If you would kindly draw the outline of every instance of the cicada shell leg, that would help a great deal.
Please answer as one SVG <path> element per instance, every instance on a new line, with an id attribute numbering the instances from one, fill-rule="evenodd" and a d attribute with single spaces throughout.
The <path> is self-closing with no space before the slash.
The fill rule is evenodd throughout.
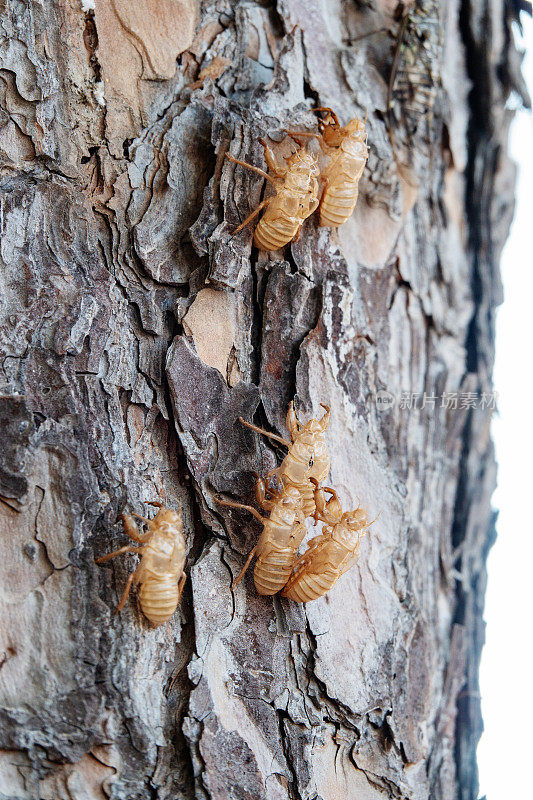
<path id="1" fill-rule="evenodd" d="M 242 424 L 258 433 L 262 434 L 282 444 L 288 448 L 291 448 L 291 443 L 279 436 L 270 432 L 251 423 L 245 420 L 241 417 L 238 417 L 239 420 Z"/>
<path id="2" fill-rule="evenodd" d="M 263 170 L 248 163 L 239 159 L 237 159 L 230 155 L 226 153 L 225 156 L 226 158 L 234 163 L 242 166 L 250 170 L 255 172 L 260 175 L 266 180 L 271 183 L 275 186 L 275 184 L 271 177 Z"/>
<path id="3" fill-rule="evenodd" d="M 329 107 L 320 107 L 312 109 L 313 113 L 327 112 L 329 116 L 324 120 L 324 122 L 328 120 L 328 117 L 332 118 L 335 125 L 340 126 L 338 118 L 335 112 Z"/>
<path id="4" fill-rule="evenodd" d="M 186 574 L 184 573 L 181 577 L 178 584 L 178 604 L 180 602 L 184 587 L 186 580 Z"/>
<path id="5" fill-rule="evenodd" d="M 122 521 L 124 533 L 128 535 L 133 540 L 140 543 L 145 543 L 151 538 L 152 534 L 150 531 L 144 534 L 139 533 L 138 527 L 134 521 L 134 517 L 139 519 L 147 525 L 151 521 L 137 514 L 125 515 L 123 514 L 118 517 Z"/>
<path id="6" fill-rule="evenodd" d="M 125 545 L 127 546 L 122 547 L 117 550 L 96 559 L 95 558 L 95 562 L 99 564 L 105 563 L 119 555 L 127 553 L 141 553 L 144 551 L 144 547 L 134 547 L 130 545 Z"/>
<path id="7" fill-rule="evenodd" d="M 126 603 L 130 593 L 131 589 L 136 573 L 136 572 L 130 574 L 128 578 L 121 598 L 116 608 L 114 613 L 117 614 L 123 609 Z"/>
<path id="8" fill-rule="evenodd" d="M 236 586 L 240 583 L 246 572 L 256 552 L 257 548 L 258 547 L 254 547 L 250 552 L 247 558 L 243 567 L 236 578 L 234 580 L 231 586 L 232 592 Z"/>
<path id="9" fill-rule="evenodd" d="M 246 510 L 254 516 L 263 526 L 267 520 L 262 517 L 256 509 L 248 505 L 222 499 L 219 497 L 215 497 L 215 501 L 220 505 L 231 508 L 235 508 L 239 509 Z"/>
<path id="10" fill-rule="evenodd" d="M 286 420 L 286 424 L 289 431 L 292 439 L 294 440 L 298 434 L 301 426 L 298 420 L 293 401 L 291 401 L 288 410 Z"/>
<path id="11" fill-rule="evenodd" d="M 288 170 L 284 164 L 280 164 L 273 151 L 267 144 L 264 139 L 260 138 L 258 140 L 263 147 L 265 161 L 270 171 L 277 177 L 281 179 L 285 178 Z"/>
<path id="12" fill-rule="evenodd" d="M 321 424 L 322 431 L 325 431 L 329 425 L 331 415 L 330 408 L 327 404 L 320 403 L 320 405 L 325 411 L 324 415 L 320 421 L 320 426 Z"/>
<path id="13" fill-rule="evenodd" d="M 236 234 L 241 230 L 248 225 L 248 223 L 254 219 L 258 215 L 262 209 L 270 203 L 272 198 L 269 197 L 262 201 L 252 213 L 232 232 L 232 236 Z"/>
<path id="14" fill-rule="evenodd" d="M 270 475 L 269 472 L 264 480 L 263 478 L 256 474 L 256 482 L 254 490 L 256 501 L 264 510 L 271 511 L 277 501 L 279 493 L 275 492 L 268 488 L 267 482 Z M 275 496 L 276 500 L 267 499 L 267 494 Z"/>

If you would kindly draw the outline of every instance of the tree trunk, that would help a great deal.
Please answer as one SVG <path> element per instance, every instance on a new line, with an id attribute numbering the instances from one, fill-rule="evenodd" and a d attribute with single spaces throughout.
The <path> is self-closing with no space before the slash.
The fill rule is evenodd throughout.
<path id="1" fill-rule="evenodd" d="M 178 0 L 46 0 L 36 3 L 8 1 L 3 8 L 1 53 L 2 245 L 2 420 L 4 439 L 0 476 L 3 535 L 0 666 L 1 721 L 0 798 L 18 799 L 262 798 L 276 799 L 477 798 L 475 749 L 481 728 L 477 676 L 482 640 L 485 561 L 493 536 L 494 455 L 489 431 L 495 307 L 501 297 L 497 263 L 513 207 L 514 171 L 506 153 L 509 91 L 523 91 L 509 25 L 518 11 L 510 2 L 419 3 L 398 17 L 394 3 L 280 0 L 276 3 Z M 377 520 L 362 543 L 360 561 L 325 597 L 305 606 L 257 595 L 250 573 L 232 594 L 230 585 L 261 530 L 252 517 L 219 508 L 216 492 L 249 503 L 254 475 L 278 464 L 283 452 L 236 421 L 240 415 L 284 435 L 286 406 L 294 396 L 301 416 L 320 415 L 319 402 L 330 404 L 331 477 L 346 508 L 360 504 Z M 224 160 L 225 152 L 264 167 L 258 136 L 271 136 L 278 153 L 288 153 L 283 128 L 316 130 L 315 105 L 333 106 L 343 122 L 368 110 L 369 158 L 354 216 L 336 232 L 308 219 L 297 242 L 271 255 L 252 248 L 252 225 L 233 237 L 232 231 L 258 204 L 265 185 L 260 177 Z M 112 614 L 136 558 L 128 555 L 98 567 L 93 559 L 125 543 L 116 516 L 124 510 L 143 514 L 153 498 L 184 510 L 189 578 L 179 610 L 169 623 L 154 629 L 140 613 L 134 595 L 118 617 Z M 198 73 L 214 61 L 210 77 Z"/>

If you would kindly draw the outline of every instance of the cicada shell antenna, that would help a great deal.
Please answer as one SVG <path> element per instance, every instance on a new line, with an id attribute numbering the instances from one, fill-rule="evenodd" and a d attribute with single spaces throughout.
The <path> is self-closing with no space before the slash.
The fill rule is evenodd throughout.
<path id="1" fill-rule="evenodd" d="M 366 527 L 367 528 L 374 524 L 380 516 L 382 512 L 381 510 L 378 514 Z"/>

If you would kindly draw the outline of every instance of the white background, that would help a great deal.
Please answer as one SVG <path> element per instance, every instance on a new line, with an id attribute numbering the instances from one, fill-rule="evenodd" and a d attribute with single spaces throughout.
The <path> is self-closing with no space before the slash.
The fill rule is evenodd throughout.
<path id="1" fill-rule="evenodd" d="M 501 265 L 505 298 L 497 319 L 495 386 L 498 396 L 499 416 L 494 420 L 493 429 L 499 465 L 498 486 L 493 502 L 500 512 L 497 528 L 498 537 L 489 557 L 485 619 L 487 624 L 486 643 L 482 657 L 480 679 L 485 730 L 478 748 L 481 794 L 492 800 L 525 800 L 533 797 L 530 773 L 533 767 L 533 404 L 533 120 L 532 114 L 521 110 L 514 122 L 511 135 L 511 155 L 520 167 L 516 213 L 510 238 L 505 248 Z M 530 94 L 533 94 L 533 20 L 522 13 L 524 28 L 522 46 L 530 50 L 523 67 Z"/>

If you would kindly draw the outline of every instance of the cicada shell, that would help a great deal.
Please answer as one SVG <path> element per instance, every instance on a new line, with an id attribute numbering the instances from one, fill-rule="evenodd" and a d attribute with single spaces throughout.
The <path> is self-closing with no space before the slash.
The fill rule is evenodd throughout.
<path id="1" fill-rule="evenodd" d="M 324 187 L 319 208 L 319 226 L 337 227 L 343 224 L 350 217 L 357 203 L 359 190 L 359 182 L 368 158 L 367 136 L 365 120 L 353 119 L 342 128 L 335 113 L 329 108 L 315 110 L 327 112 L 327 116 L 319 121 L 319 126 L 322 137 L 320 141 L 323 150 L 331 159 L 322 172 Z"/>
<path id="2" fill-rule="evenodd" d="M 124 607 L 133 584 L 139 585 L 138 599 L 143 613 L 155 626 L 161 625 L 172 617 L 179 603 L 186 578 L 184 571 L 186 556 L 186 546 L 183 528 L 181 509 L 177 512 L 164 507 L 159 503 L 151 503 L 161 507 L 153 521 L 135 515 L 121 515 L 125 534 L 143 546 L 137 547 L 127 545 L 95 560 L 101 564 L 123 553 L 140 553 L 141 560 L 136 570 L 129 577 L 121 599 L 116 610 L 116 614 Z M 147 527 L 147 532 L 140 534 L 134 516 L 143 521 Z"/>
<path id="3" fill-rule="evenodd" d="M 271 477 L 276 476 L 285 488 L 291 486 L 297 489 L 302 497 L 302 508 L 306 517 L 312 516 L 315 512 L 314 489 L 312 478 L 319 483 L 327 477 L 330 467 L 330 459 L 325 438 L 325 432 L 330 422 L 330 411 L 328 406 L 320 404 L 325 411 L 324 416 L 320 420 L 313 418 L 304 424 L 299 421 L 295 412 L 293 403 L 291 401 L 287 415 L 287 427 L 292 437 L 290 442 L 268 431 L 239 418 L 242 423 L 253 430 L 285 445 L 289 451 L 281 465 L 266 476 L 267 484 Z"/>
<path id="4" fill-rule="evenodd" d="M 302 510 L 302 500 L 299 491 L 293 487 L 288 487 L 280 492 L 270 492 L 271 499 L 267 499 L 264 481 L 258 477 L 256 484 L 256 499 L 263 509 L 270 511 L 270 517 L 264 518 L 253 507 L 216 497 L 218 504 L 228 507 L 247 510 L 257 518 L 263 526 L 263 531 L 256 546 L 251 550 L 241 571 L 233 583 L 232 589 L 241 581 L 252 559 L 257 558 L 254 570 L 254 583 L 259 594 L 267 596 L 276 594 L 282 589 L 291 574 L 294 561 L 306 531 L 304 514 Z"/>
<path id="5" fill-rule="evenodd" d="M 393 152 L 401 173 L 411 183 L 415 177 L 412 171 L 414 156 L 429 158 L 431 145 L 438 138 L 433 131 L 434 111 L 442 65 L 442 8 L 437 0 L 412 0 L 402 5 L 403 9 L 389 83 L 387 102 L 387 124 Z M 400 160 L 398 153 L 398 146 L 403 154 Z"/>
<path id="6" fill-rule="evenodd" d="M 284 588 L 282 595 L 297 602 L 306 603 L 325 595 L 334 585 L 340 577 L 348 571 L 358 560 L 360 539 L 365 534 L 369 524 L 366 513 L 360 508 L 344 513 L 335 491 L 329 487 L 325 489 L 332 495 L 326 504 L 324 490 L 318 487 L 315 491 L 316 517 L 326 523 L 322 533 L 312 539 L 306 552 L 295 561 L 293 573 Z"/>
<path id="7" fill-rule="evenodd" d="M 317 157 L 302 146 L 282 164 L 263 140 L 259 139 L 264 148 L 265 160 L 269 169 L 269 175 L 260 169 L 226 154 L 228 159 L 261 175 L 275 187 L 276 194 L 267 198 L 235 229 L 234 233 L 238 232 L 260 213 L 262 209 L 266 209 L 254 232 L 254 244 L 258 249 L 269 251 L 280 249 L 299 236 L 300 230 L 306 218 L 310 216 L 317 207 L 319 188 L 318 182 L 319 170 Z"/>

